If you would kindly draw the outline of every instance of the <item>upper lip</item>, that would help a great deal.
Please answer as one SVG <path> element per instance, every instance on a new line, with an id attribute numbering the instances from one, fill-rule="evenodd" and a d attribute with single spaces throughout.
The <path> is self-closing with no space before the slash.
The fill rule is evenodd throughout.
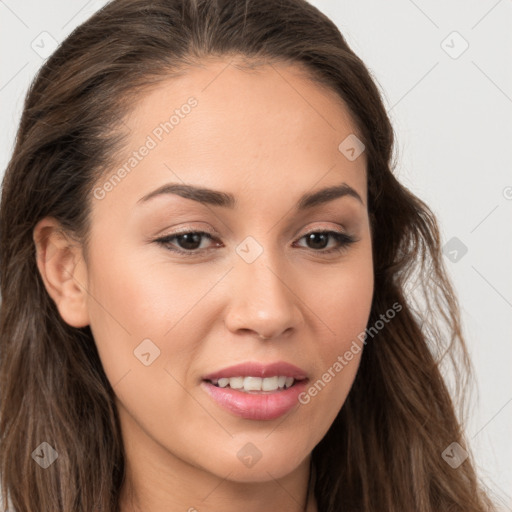
<path id="1" fill-rule="evenodd" d="M 259 362 L 250 361 L 221 369 L 204 376 L 202 380 L 210 380 L 222 378 L 227 378 L 243 376 L 266 377 L 281 376 L 292 377 L 296 380 L 302 380 L 307 378 L 306 372 L 300 368 L 292 364 L 282 361 L 264 364 Z"/>

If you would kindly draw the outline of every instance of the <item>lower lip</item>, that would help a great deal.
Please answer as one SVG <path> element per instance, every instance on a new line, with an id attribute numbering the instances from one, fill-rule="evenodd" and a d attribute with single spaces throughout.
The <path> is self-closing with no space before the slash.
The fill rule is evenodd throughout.
<path id="1" fill-rule="evenodd" d="M 257 393 L 249 393 L 236 390 L 229 388 L 220 388 L 207 381 L 202 381 L 201 385 L 219 405 L 234 414 L 245 419 L 258 420 L 270 420 L 278 418 L 286 413 L 299 403 L 298 398 L 299 394 L 304 391 L 307 386 L 307 380 L 298 381 L 290 388 L 273 392 Z"/>

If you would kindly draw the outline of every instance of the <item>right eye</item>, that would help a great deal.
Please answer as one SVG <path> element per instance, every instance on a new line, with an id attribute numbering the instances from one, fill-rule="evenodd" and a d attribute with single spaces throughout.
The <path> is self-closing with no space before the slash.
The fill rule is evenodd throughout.
<path id="1" fill-rule="evenodd" d="M 214 240 L 213 236 L 208 232 L 196 231 L 186 231 L 165 236 L 155 240 L 155 241 L 163 246 L 170 251 L 187 256 L 197 256 L 199 251 L 203 252 L 210 249 L 200 248 L 202 237 L 207 238 L 210 240 Z M 178 243 L 183 248 L 175 248 Z M 175 240 L 177 243 L 173 243 Z"/>

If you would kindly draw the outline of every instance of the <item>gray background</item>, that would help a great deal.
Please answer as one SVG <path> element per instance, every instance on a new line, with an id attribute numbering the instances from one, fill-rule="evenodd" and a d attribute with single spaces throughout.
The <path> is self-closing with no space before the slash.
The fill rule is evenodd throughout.
<path id="1" fill-rule="evenodd" d="M 446 250 L 446 262 L 460 299 L 465 331 L 476 372 L 478 394 L 473 394 L 472 409 L 467 431 L 480 473 L 503 510 L 512 510 L 512 273 L 510 269 L 512 260 L 511 214 L 512 210 L 512 155 L 510 150 L 512 138 L 512 0 L 459 1 L 363 0 L 312 0 L 314 4 L 336 23 L 352 48 L 368 66 L 381 90 L 397 135 L 398 176 L 402 183 L 427 202 L 438 217 Z M 9 159 L 24 97 L 30 82 L 50 50 L 105 2 L 80 0 L 67 1 L 61 0 L 0 0 L 0 99 L 1 103 L 0 168 L 2 176 Z"/>

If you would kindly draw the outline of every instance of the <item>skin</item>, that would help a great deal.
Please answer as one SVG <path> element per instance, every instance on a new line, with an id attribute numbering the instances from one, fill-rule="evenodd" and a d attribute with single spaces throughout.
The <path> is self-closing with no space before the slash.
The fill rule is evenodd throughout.
<path id="1" fill-rule="evenodd" d="M 85 260 L 82 247 L 67 236 L 52 218 L 43 219 L 34 229 L 39 268 L 47 289 L 67 324 L 77 327 L 90 325 L 105 371 L 115 391 L 127 458 L 127 479 L 122 493 L 121 512 L 233 511 L 304 510 L 311 452 L 324 436 L 346 399 L 359 365 L 361 351 L 306 405 L 299 405 L 283 417 L 266 421 L 246 420 L 223 409 L 199 386 L 203 375 L 243 361 L 275 362 L 283 359 L 304 369 L 313 384 L 347 351 L 368 323 L 374 286 L 371 238 L 367 204 L 365 153 L 351 162 L 337 148 L 348 135 L 358 133 L 343 103 L 335 93 L 308 80 L 297 65 L 272 64 L 247 72 L 221 59 L 205 61 L 179 78 L 168 79 L 145 94 L 125 122 L 130 131 L 125 153 L 117 158 L 120 167 L 158 125 L 194 95 L 198 103 L 126 177 L 101 199 L 93 199 L 90 251 Z M 141 205 L 136 202 L 144 195 L 169 182 L 193 184 L 232 193 L 238 202 L 234 210 L 207 205 L 171 194 L 160 195 Z M 363 202 L 347 195 L 298 214 L 293 210 L 300 195 L 344 182 L 357 191 Z M 168 247 L 188 249 L 182 237 L 165 247 L 153 241 L 180 228 L 211 232 L 214 239 L 200 238 L 193 259 L 171 252 Z M 340 246 L 335 238 L 308 244 L 305 233 L 325 230 L 342 231 L 357 239 L 339 253 L 323 254 L 324 250 Z M 134 356 L 134 350 L 148 337 L 160 349 L 160 355 L 147 367 Z M 247 263 L 235 250 L 250 235 L 264 251 L 253 263 Z M 236 455 L 250 441 L 261 453 L 261 459 L 249 468 Z M 317 511 L 313 498 L 306 507 L 309 512 Z"/>

